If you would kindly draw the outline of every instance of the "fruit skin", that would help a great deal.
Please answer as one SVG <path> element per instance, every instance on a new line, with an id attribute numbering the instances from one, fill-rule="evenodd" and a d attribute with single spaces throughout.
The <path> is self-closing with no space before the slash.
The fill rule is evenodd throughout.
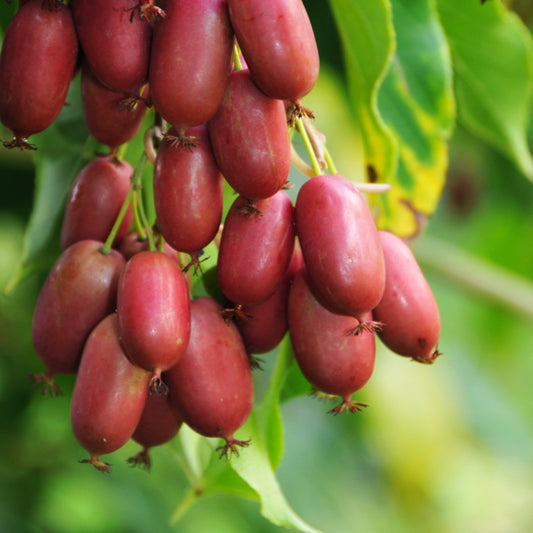
<path id="1" fill-rule="evenodd" d="M 310 286 L 318 300 L 332 312 L 354 317 L 363 323 L 365 315 L 379 303 L 383 294 L 385 283 L 385 265 L 378 233 L 366 200 L 353 184 L 340 175 L 322 175 L 314 177 L 305 183 L 299 191 L 295 206 L 296 229 L 307 268 Z"/>
<path id="2" fill-rule="evenodd" d="M 147 82 L 150 54 L 150 45 L 152 30 L 149 23 L 134 16 L 130 22 L 130 15 L 126 10 L 139 4 L 138 0 L 72 0 L 72 11 L 79 39 L 87 61 L 96 77 L 105 85 L 113 90 L 137 94 L 140 88 Z"/>
<path id="3" fill-rule="evenodd" d="M 150 378 L 150 372 L 132 364 L 124 352 L 120 341 L 117 316 L 114 312 L 101 321 L 90 334 L 85 345 L 71 400 L 71 423 L 74 434 L 79 443 L 90 453 L 92 459 L 82 462 L 90 462 L 97 468 L 104 471 L 109 471 L 109 466 L 98 459 L 99 455 L 110 453 L 120 448 L 129 440 L 138 424 L 145 405 L 148 393 L 147 385 Z"/>
<path id="4" fill-rule="evenodd" d="M 0 59 L 0 121 L 13 132 L 16 138 L 26 138 L 45 129 L 52 124 L 64 105 L 77 59 L 78 43 L 70 10 L 61 4 L 54 12 L 42 6 L 42 0 L 31 0 L 21 7 L 8 26 L 4 37 Z"/>
<path id="5" fill-rule="evenodd" d="M 136 102 L 134 109 L 128 106 L 129 93 L 111 90 L 101 83 L 92 72 L 88 64 L 84 63 L 81 73 L 81 93 L 84 121 L 90 134 L 100 143 L 108 146 L 113 150 L 132 139 L 138 132 L 142 124 L 146 109 L 144 102 L 140 101 Z"/>
<path id="6" fill-rule="evenodd" d="M 194 137 L 195 147 L 190 150 L 175 148 L 170 140 L 163 140 L 159 149 L 154 170 L 154 200 L 158 227 L 166 241 L 177 250 L 189 253 L 200 251 L 212 241 L 219 229 L 223 206 L 223 178 L 215 162 L 207 132 L 206 126 L 200 125 L 186 131 L 186 135 Z M 176 129 L 170 129 L 169 134 L 177 134 Z"/>
<path id="7" fill-rule="evenodd" d="M 227 2 L 223 0 L 168 0 L 161 5 L 167 14 L 164 18 L 159 17 L 155 25 L 151 51 L 150 74 L 150 83 L 152 99 L 155 107 L 164 119 L 180 130 L 205 123 L 214 115 L 221 102 L 231 66 L 233 36 L 227 11 Z"/>
<path id="8" fill-rule="evenodd" d="M 255 208 L 260 211 L 247 216 L 246 211 L 249 205 L 246 199 L 241 196 L 234 201 L 226 217 L 220 244 L 217 266 L 217 275 L 221 290 L 227 298 L 236 304 L 253 305 L 264 301 L 273 294 L 288 267 L 294 247 L 294 210 L 291 200 L 285 191 L 280 191 L 274 195 L 255 204 Z"/>
<path id="9" fill-rule="evenodd" d="M 39 295 L 33 315 L 32 330 L 33 345 L 38 355 L 47 367 L 48 374 L 65 373 L 73 373 L 77 371 L 84 343 L 91 330 L 106 316 L 115 310 L 118 280 L 126 261 L 115 249 L 106 255 L 100 252 L 104 243 L 92 240 L 84 240 L 73 244 L 59 256 L 48 275 Z"/>
<path id="10" fill-rule="evenodd" d="M 226 455 L 229 451 L 236 453 L 236 447 L 247 443 L 234 440 L 233 435 L 246 421 L 251 411 L 253 402 L 253 380 L 246 352 L 236 326 L 232 323 L 226 323 L 221 315 L 222 307 L 210 297 L 201 297 L 191 302 L 191 338 L 184 357 L 163 376 L 169 388 L 169 396 L 186 424 L 202 435 L 210 437 L 224 437 L 228 444 L 223 447 L 221 455 Z"/>
<path id="11" fill-rule="evenodd" d="M 319 58 L 317 46 L 309 17 L 301 0 L 271 0 L 267 2 L 260 2 L 253 0 L 228 0 L 230 18 L 239 44 L 254 81 L 261 90 L 270 97 L 286 100 L 297 100 L 312 90 L 318 77 L 319 71 Z"/>
<path id="12" fill-rule="evenodd" d="M 290 144 L 284 103 L 280 100 L 267 97 L 254 84 L 247 69 L 232 72 L 221 104 L 216 114 L 208 123 L 208 128 L 214 155 L 218 166 L 227 181 L 236 192 L 253 201 L 271 196 L 277 192 L 287 181 L 290 169 Z"/>
<path id="13" fill-rule="evenodd" d="M 133 434 L 132 439 L 143 447 L 139 453 L 129 458 L 127 462 L 133 466 L 139 466 L 144 467 L 149 470 L 151 466 L 151 459 L 149 453 L 150 448 L 161 445 L 171 440 L 177 433 L 182 425 L 182 421 L 179 414 L 172 404 L 168 395 L 161 395 L 149 394 L 139 421 Z"/>
<path id="14" fill-rule="evenodd" d="M 390 232 L 380 231 L 379 235 L 384 253 L 386 269 L 386 280 L 383 298 L 374 310 L 374 317 L 385 325 L 378 334 L 383 343 L 394 352 L 422 363 L 433 363 L 439 353 L 436 348 L 439 339 L 441 327 L 439 309 L 431 289 L 425 277 L 408 245 L 398 237 Z"/>
<path id="15" fill-rule="evenodd" d="M 236 323 L 248 354 L 261 354 L 273 350 L 281 341 L 288 330 L 288 296 L 293 277 L 303 266 L 303 259 L 298 241 L 296 240 L 290 263 L 273 295 L 263 302 L 255 305 L 243 306 L 242 312 L 250 318 L 246 320 L 237 320 Z"/>
<path id="16" fill-rule="evenodd" d="M 306 269 L 302 268 L 294 277 L 289 296 L 288 310 L 289 332 L 296 360 L 302 372 L 308 381 L 320 391 L 342 397 L 343 402 L 331 412 L 337 413 L 343 410 L 358 411 L 361 404 L 351 401 L 352 394 L 363 387 L 371 377 L 374 368 L 375 356 L 375 335 L 369 331 L 357 336 L 345 333 L 353 326 L 353 318 L 330 312 L 316 299 L 309 286 Z"/>
<path id="17" fill-rule="evenodd" d="M 125 161 L 120 162 L 112 157 L 104 156 L 90 161 L 80 172 L 73 183 L 68 197 L 63 220 L 61 235 L 61 246 L 63 250 L 75 242 L 86 239 L 98 240 L 104 242 L 107 238 L 128 195 L 130 187 L 133 169 L 129 163 Z M 133 213 L 130 205 L 117 233 L 115 243 L 126 235 L 133 220 Z"/>
<path id="18" fill-rule="evenodd" d="M 181 418 L 178 412 L 172 404 L 168 395 L 148 395 L 141 417 L 131 438 L 146 448 L 157 446 L 169 441 L 175 436 L 181 426 L 182 422 Z"/>
<path id="19" fill-rule="evenodd" d="M 190 330 L 190 305 L 188 287 L 184 277 L 176 262 L 164 253 L 157 251 L 141 251 L 129 259 L 120 277 L 117 294 L 117 309 L 121 338 L 128 357 L 136 364 L 153 372 L 157 380 L 161 372 L 176 364 L 185 352 L 189 340 Z"/>

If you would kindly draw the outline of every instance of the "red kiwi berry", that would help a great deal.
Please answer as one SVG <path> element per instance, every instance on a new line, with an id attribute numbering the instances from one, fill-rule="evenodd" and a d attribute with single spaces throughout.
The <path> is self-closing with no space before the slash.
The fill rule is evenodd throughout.
<path id="1" fill-rule="evenodd" d="M 236 322 L 248 354 L 261 354 L 273 350 L 282 340 L 288 329 L 288 318 L 287 311 L 289 290 L 294 276 L 303 266 L 303 259 L 298 241 L 296 239 L 291 260 L 287 269 L 273 295 L 263 302 L 253 305 L 246 305 L 241 308 L 248 320 L 237 320 Z"/>
<path id="2" fill-rule="evenodd" d="M 181 150 L 174 147 L 171 138 L 163 139 L 158 152 L 154 170 L 154 201 L 158 228 L 164 238 L 177 250 L 191 254 L 193 257 L 213 240 L 218 231 L 222 217 L 223 199 L 223 178 L 217 166 L 213 156 L 206 126 L 202 125 L 186 130 L 186 135 L 195 137 L 195 150 Z M 177 135 L 177 131 L 173 128 L 168 133 Z"/>
<path id="3" fill-rule="evenodd" d="M 91 240 L 83 240 L 73 244 L 60 255 L 50 271 L 38 297 L 33 316 L 32 329 L 32 340 L 35 351 L 46 367 L 46 372 L 42 374 L 31 374 L 32 379 L 39 384 L 43 384 L 43 395 L 47 392 L 59 394 L 53 375 L 60 373 L 71 374 L 77 371 L 84 343 L 93 328 L 106 316 L 115 310 L 118 280 L 126 262 L 121 254 L 112 249 L 108 255 L 101 252 L 102 242 Z"/>
<path id="4" fill-rule="evenodd" d="M 380 326 L 378 322 L 368 321 L 365 317 L 382 299 L 385 283 L 385 265 L 379 236 L 367 202 L 357 188 L 345 178 L 339 175 L 321 175 L 312 178 L 303 185 L 298 194 L 295 206 L 296 227 L 308 273 L 309 283 L 317 299 L 331 312 L 354 317 L 358 323 L 349 330 L 356 335 L 365 331 L 373 331 Z"/>
<path id="5" fill-rule="evenodd" d="M 290 290 L 288 310 L 289 332 L 296 360 L 304 376 L 318 390 L 329 395 L 340 396 L 343 401 L 329 412 L 336 414 L 344 411 L 351 412 L 359 411 L 365 404 L 352 400 L 352 395 L 366 384 L 372 375 L 375 359 L 375 334 L 368 334 L 356 336 L 345 334 L 346 329 L 350 328 L 353 318 L 330 312 L 317 300 L 310 289 L 305 268 L 302 268 L 295 276 Z"/>
<path id="6" fill-rule="evenodd" d="M 167 0 L 164 5 L 166 16 L 158 19 L 154 27 L 150 66 L 150 84 L 152 101 L 159 114 L 177 129 L 171 135 L 176 145 L 182 144 L 190 147 L 195 144 L 194 137 L 186 134 L 185 129 L 205 123 L 215 114 L 222 100 L 231 66 L 233 35 L 227 11 L 227 4 L 225 0 Z"/>
<path id="7" fill-rule="evenodd" d="M 132 256 L 128 261 L 120 277 L 117 294 L 117 309 L 121 339 L 128 356 L 134 363 L 153 372 L 150 384 L 150 393 L 166 393 L 166 387 L 161 378 L 161 373 L 177 363 L 184 354 L 189 340 L 190 328 L 190 306 L 188 285 L 177 263 L 161 251 L 142 251 Z"/>
<path id="8" fill-rule="evenodd" d="M 373 312 L 375 318 L 384 324 L 378 334 L 383 343 L 394 352 L 421 363 L 432 364 L 440 354 L 437 348 L 441 327 L 439 309 L 432 291 L 409 246 L 401 239 L 390 232 L 380 231 L 379 234 L 385 259 L 386 271 L 385 291 L 382 299 Z"/>
<path id="9" fill-rule="evenodd" d="M 40 0 L 30 0 L 22 6 L 11 21 L 4 36 L 0 57 L 0 122 L 13 132 L 14 137 L 13 141 L 3 141 L 4 146 L 11 148 L 35 149 L 26 139 L 32 135 L 43 131 L 53 123 L 63 107 L 76 64 L 78 51 L 78 42 L 70 9 L 58 2 L 54 9 L 50 9 Z"/>
<path id="10" fill-rule="evenodd" d="M 263 94 L 254 84 L 248 70 L 232 71 L 223 100 L 216 114 L 208 123 L 208 129 L 217 165 L 227 181 L 236 192 L 249 200 L 251 204 L 260 199 L 270 197 L 283 187 L 288 179 L 291 161 L 289 136 L 286 120 L 285 106 L 283 101 L 271 98 Z"/>
<path id="11" fill-rule="evenodd" d="M 88 131 L 99 143 L 109 146 L 112 152 L 116 151 L 117 147 L 127 142 L 135 136 L 139 130 L 143 121 L 146 109 L 146 102 L 141 98 L 132 97 L 129 93 L 112 90 L 108 88 L 99 81 L 90 69 L 87 63 L 83 63 L 81 74 L 81 95 L 84 120 Z"/>
<path id="12" fill-rule="evenodd" d="M 131 183 L 132 169 L 131 165 L 125 161 L 119 161 L 111 156 L 101 156 L 88 163 L 80 172 L 73 183 L 68 197 L 63 220 L 61 235 L 61 246 L 63 250 L 75 242 L 86 239 L 91 239 L 104 242 L 107 238 L 128 195 Z M 116 235 L 115 244 L 127 234 L 133 218 L 131 207 L 129 207 Z"/>
<path id="13" fill-rule="evenodd" d="M 264 93 L 273 98 L 292 101 L 296 103 L 314 87 L 319 73 L 319 55 L 312 27 L 302 0 L 271 0 L 267 2 L 260 2 L 237 0 L 228 0 L 230 18 L 239 44 L 254 82 Z"/>
<path id="14" fill-rule="evenodd" d="M 125 11 L 138 5 L 139 0 L 72 0 L 72 11 L 81 46 L 87 61 L 92 71 L 101 82 L 110 89 L 138 96 L 140 88 L 147 83 L 150 55 L 150 47 L 152 28 L 149 23 L 136 17 L 130 18 Z"/>
<path id="15" fill-rule="evenodd" d="M 294 228 L 294 210 L 291 200 L 285 191 L 280 191 L 270 197 L 256 202 L 258 213 L 246 216 L 247 200 L 241 196 L 234 201 L 226 217 L 221 239 L 217 265 L 217 277 L 223 294 L 236 305 L 253 305 L 264 301 L 274 293 L 287 269 L 293 252 L 295 235 Z"/>
<path id="16" fill-rule="evenodd" d="M 79 461 L 83 463 L 90 463 L 100 471 L 110 472 L 110 465 L 100 460 L 98 456 L 110 453 L 120 448 L 130 439 L 138 424 L 146 402 L 148 392 L 147 385 L 150 378 L 150 372 L 131 363 L 121 347 L 117 317 L 114 312 L 101 321 L 90 334 L 85 344 L 72 395 L 71 408 L 71 424 L 76 439 L 90 453 L 90 459 Z"/>
<path id="17" fill-rule="evenodd" d="M 225 444 L 217 448 L 221 457 L 227 458 L 233 454 L 238 455 L 240 447 L 247 446 L 250 442 L 235 439 L 234 433 L 244 424 L 251 412 L 253 401 L 253 381 L 247 354 L 235 324 L 225 322 L 221 315 L 222 307 L 215 301 L 207 296 L 191 301 L 191 337 L 184 357 L 163 376 L 169 388 L 169 397 L 187 425 L 203 436 L 225 438 Z"/>
<path id="18" fill-rule="evenodd" d="M 169 395 L 148 395 L 142 415 L 132 436 L 133 440 L 142 446 L 142 450 L 132 457 L 128 458 L 127 462 L 132 466 L 139 466 L 148 470 L 151 468 L 151 458 L 149 452 L 151 448 L 161 445 L 171 440 L 177 434 L 182 424 L 182 419 L 170 400 Z"/>

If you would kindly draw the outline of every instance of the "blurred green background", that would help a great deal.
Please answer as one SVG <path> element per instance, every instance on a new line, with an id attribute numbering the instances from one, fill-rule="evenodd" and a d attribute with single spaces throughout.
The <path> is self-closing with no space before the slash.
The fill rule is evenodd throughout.
<path id="1" fill-rule="evenodd" d="M 442 336 L 439 348 L 444 354 L 433 366 L 422 366 L 387 352 L 380 346 L 375 372 L 369 383 L 357 397 L 371 406 L 357 415 L 328 417 L 325 405 L 306 396 L 284 404 L 285 452 L 277 474 L 288 501 L 304 520 L 326 533 L 373 532 L 440 532 L 526 533 L 533 530 L 533 300 L 528 315 L 506 304 L 507 284 L 515 281 L 523 295 L 531 294 L 533 283 L 533 186 L 505 159 L 458 128 L 451 143 L 448 181 L 438 209 L 415 248 L 441 308 Z M 69 394 L 56 398 L 43 398 L 26 376 L 43 368 L 30 343 L 31 314 L 46 271 L 28 277 L 11 295 L 0 294 L 0 532 L 98 533 L 164 531 L 220 533 L 281 531 L 260 516 L 259 505 L 227 494 L 200 499 L 174 527 L 168 520 L 189 486 L 173 452 L 173 442 L 152 452 L 153 466 L 151 473 L 130 468 L 125 461 L 140 448 L 132 442 L 109 458 L 114 472 L 108 476 L 77 462 L 87 455 L 77 443 L 70 429 Z M 316 125 L 328 136 L 328 145 L 341 172 L 359 174 L 361 165 L 357 136 L 338 76 L 342 63 L 326 1 L 306 2 L 316 30 L 323 66 L 321 81 L 307 100 L 317 116 Z M 28 154 L 0 149 L 0 172 L 3 188 L 0 198 L 0 288 L 9 281 L 21 252 L 23 232 L 31 210 L 33 190 L 33 168 Z M 480 291 L 446 273 L 453 265 L 488 291 Z M 530 1 L 515 2 L 515 7 L 531 27 L 533 16 Z M 479 258 L 504 269 L 495 280 L 478 263 Z M 74 378 L 62 375 L 58 380 L 62 389 L 69 392 Z M 49 250 L 51 259 L 60 251 L 58 246 Z"/>

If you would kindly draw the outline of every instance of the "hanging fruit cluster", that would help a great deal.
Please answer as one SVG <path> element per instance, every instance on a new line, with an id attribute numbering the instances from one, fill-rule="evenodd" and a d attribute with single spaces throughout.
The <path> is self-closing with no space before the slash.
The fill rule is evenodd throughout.
<path id="1" fill-rule="evenodd" d="M 293 129 L 312 135 L 311 114 L 300 101 L 312 89 L 318 77 L 319 59 L 311 24 L 301 0 L 240 1 L 235 0 L 105 0 L 25 0 L 7 29 L 0 58 L 0 121 L 14 133 L 6 147 L 33 148 L 28 138 L 50 126 L 62 109 L 73 76 L 81 75 L 81 97 L 87 130 L 100 143 L 110 148 L 83 167 L 72 185 L 63 220 L 60 255 L 43 285 L 34 311 L 32 334 L 34 347 L 47 370 L 32 377 L 47 390 L 57 393 L 54 374 L 76 373 L 71 407 L 72 429 L 95 467 L 106 472 L 110 468 L 99 456 L 115 451 L 132 438 L 144 447 L 130 462 L 149 464 L 148 448 L 172 439 L 183 422 L 203 436 L 224 438 L 219 455 L 228 457 L 250 442 L 233 437 L 251 413 L 254 396 L 252 369 L 258 361 L 252 356 L 270 351 L 289 333 L 296 361 L 307 380 L 318 391 L 342 399 L 332 412 L 356 411 L 365 405 L 351 398 L 371 378 L 375 356 L 375 334 L 396 353 L 427 364 L 435 361 L 440 330 L 439 312 L 430 289 L 407 244 L 389 232 L 378 231 L 360 188 L 338 174 L 324 146 L 327 164 L 319 165 L 311 148 L 314 176 L 299 189 L 294 206 L 287 192 Z M 202 276 L 203 249 L 216 243 L 216 292 L 191 300 L 191 275 Z M 154 123 L 145 133 L 145 150 L 135 168 L 121 158 L 121 147 L 138 133 L 149 109 Z M 152 225 L 146 214 L 140 178 L 147 161 L 153 162 L 153 195 L 156 220 Z M 225 182 L 239 195 L 223 219 L 223 195 Z"/>

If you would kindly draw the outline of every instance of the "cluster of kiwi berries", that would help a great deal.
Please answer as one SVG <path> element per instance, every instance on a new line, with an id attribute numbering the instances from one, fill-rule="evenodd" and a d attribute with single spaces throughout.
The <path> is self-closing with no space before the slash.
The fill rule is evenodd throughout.
<path id="1" fill-rule="evenodd" d="M 32 149 L 29 137 L 51 126 L 63 106 L 73 77 L 81 75 L 81 97 L 87 130 L 109 153 L 96 155 L 78 174 L 69 193 L 61 234 L 62 251 L 44 283 L 35 308 L 32 333 L 34 347 L 47 370 L 32 377 L 47 391 L 58 392 L 53 376 L 60 373 L 76 374 L 70 416 L 75 436 L 91 457 L 85 461 L 106 472 L 110 466 L 99 458 L 118 449 L 133 437 L 144 449 L 131 462 L 149 464 L 148 448 L 171 440 L 183 422 L 203 436 L 224 438 L 218 452 L 226 458 L 250 442 L 233 437 L 252 410 L 254 355 L 272 351 L 289 332 L 297 364 L 314 389 L 342 399 L 332 412 L 357 411 L 364 405 L 351 398 L 372 376 L 375 354 L 375 333 L 395 352 L 426 364 L 435 361 L 440 327 L 439 311 L 430 289 L 408 246 L 397 236 L 377 229 L 361 189 L 336 172 L 315 176 L 300 187 L 294 205 L 286 191 L 293 156 L 290 133 L 296 125 L 305 136 L 312 114 L 300 102 L 318 80 L 319 58 L 313 31 L 302 0 L 245 1 L 241 0 L 25 0 L 6 31 L 0 58 L 0 120 L 14 135 L 4 146 Z M 191 272 L 201 275 L 202 250 L 216 243 L 216 295 L 191 298 Z M 137 135 L 149 111 L 154 123 L 144 134 L 145 150 L 136 169 L 120 157 L 122 146 Z M 151 225 L 144 210 L 140 176 L 147 161 L 153 162 L 153 197 L 156 221 Z M 223 218 L 223 191 L 226 183 L 239 195 Z"/>

